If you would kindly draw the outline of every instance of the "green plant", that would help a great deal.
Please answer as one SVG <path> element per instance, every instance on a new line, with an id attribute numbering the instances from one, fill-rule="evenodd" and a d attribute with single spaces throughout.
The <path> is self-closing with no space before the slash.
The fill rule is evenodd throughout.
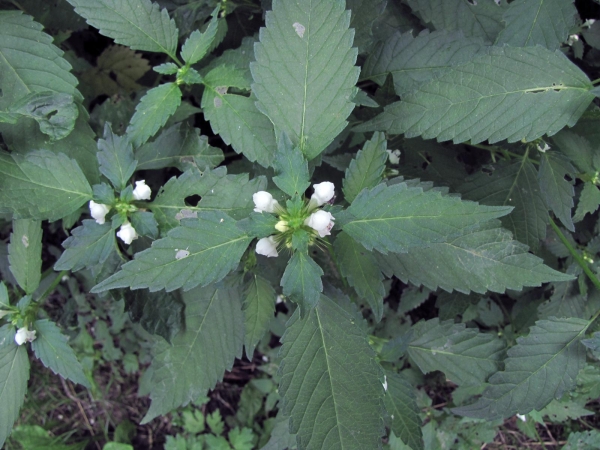
<path id="1" fill-rule="evenodd" d="M 103 361 L 123 361 L 132 373 L 148 360 L 139 393 L 152 399 L 142 424 L 203 399 L 243 355 L 252 360 L 256 348 L 279 367 L 242 390 L 237 412 L 226 425 L 192 407 L 180 413 L 183 433 L 168 439 L 165 448 L 304 449 L 469 448 L 493 441 L 498 428 L 512 415 L 528 418 L 518 429 L 532 439 L 541 439 L 534 423 L 580 421 L 565 430 L 565 449 L 599 437 L 596 428 L 577 429 L 598 393 L 600 348 L 597 209 L 600 204 L 596 85 L 599 27 L 592 21 L 583 22 L 572 0 L 446 0 L 406 0 L 402 3 L 368 0 L 229 1 L 67 0 L 37 10 L 30 0 L 11 0 L 0 13 L 0 217 L 11 231 L 0 295 L 0 417 L 0 445 L 8 438 L 26 394 L 30 346 L 36 358 L 58 375 L 93 390 L 95 348 L 86 343 L 84 328 L 73 342 L 87 370 L 48 311 L 48 299 L 69 272 L 86 293 L 109 304 L 111 325 L 100 317 Z M 70 36 L 86 24 L 112 40 L 92 66 Z M 289 315 L 278 351 L 267 341 L 276 326 L 276 298 L 282 299 Z M 433 405 L 424 386 L 445 390 L 451 382 L 452 398 L 442 406 Z M 77 318 L 102 308 L 77 300 Z M 48 251 L 63 230 L 69 233 L 60 250 Z M 146 331 L 126 323 L 125 312 Z M 149 356 L 142 343 L 150 339 L 153 345 Z M 56 439 L 37 429 L 40 439 Z M 122 348 L 110 347 L 118 335 Z"/>

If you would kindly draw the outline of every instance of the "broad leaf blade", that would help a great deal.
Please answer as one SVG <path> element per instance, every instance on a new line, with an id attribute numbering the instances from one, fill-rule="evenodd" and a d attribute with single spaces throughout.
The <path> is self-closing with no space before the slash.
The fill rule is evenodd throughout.
<path id="1" fill-rule="evenodd" d="M 320 154 L 347 125 L 346 119 L 355 106 L 351 100 L 359 72 L 355 65 L 357 50 L 352 48 L 353 32 L 349 29 L 350 11 L 345 11 L 344 0 L 302 0 L 295 2 L 274 0 L 272 10 L 266 13 L 266 27 L 261 29 L 260 42 L 255 45 L 256 62 L 250 64 L 255 84 L 251 87 L 258 100 L 258 106 L 272 121 L 277 132 L 284 131 L 309 160 Z"/>
<path id="2" fill-rule="evenodd" d="M 236 289 L 227 289 L 213 285 L 203 288 L 198 288 L 184 294 L 186 330 L 176 335 L 171 346 L 165 341 L 159 338 L 154 352 L 151 394 L 152 405 L 141 423 L 146 423 L 156 417 L 167 413 L 176 408 L 197 400 L 222 379 L 225 371 L 231 369 L 235 358 L 241 358 L 244 334 L 240 295 Z"/>
<path id="3" fill-rule="evenodd" d="M 139 291 L 130 291 L 125 294 L 126 308 L 130 315 L 133 321 L 138 322 L 149 333 L 163 337 L 167 342 L 172 343 L 173 338 L 179 333 L 184 326 L 184 303 L 181 299 L 180 292 L 176 291 L 167 293 L 163 291 L 155 292 Z"/>
<path id="4" fill-rule="evenodd" d="M 506 44 L 515 47 L 523 47 L 540 45 L 550 50 L 556 50 L 567 38 L 571 29 L 576 27 L 578 16 L 573 0 L 517 0 L 510 3 L 503 16 L 506 26 L 497 37 L 496 45 Z"/>
<path id="5" fill-rule="evenodd" d="M 13 231 L 10 238 L 10 243 L 8 247 L 10 268 L 11 271 L 18 283 L 26 294 L 31 294 L 36 290 L 39 285 L 41 277 L 42 255 L 42 230 L 40 221 L 27 219 L 13 220 Z"/>
<path id="6" fill-rule="evenodd" d="M 54 322 L 47 319 L 35 321 L 36 338 L 32 343 L 32 348 L 38 359 L 55 373 L 65 378 L 89 388 L 90 384 L 85 375 L 82 367 L 73 350 L 67 343 L 68 339 L 61 332 Z"/>
<path id="7" fill-rule="evenodd" d="M 222 212 L 213 211 L 211 212 L 200 212 L 197 219 L 183 219 L 180 226 L 171 230 L 165 238 L 153 242 L 151 248 L 136 254 L 135 259 L 125 264 L 121 270 L 93 288 L 92 292 L 101 292 L 115 288 L 128 287 L 132 289 L 149 288 L 151 292 L 164 289 L 168 292 L 182 287 L 187 290 L 199 285 L 204 286 L 220 280 L 237 266 L 251 239 L 237 228 L 234 220 Z"/>
<path id="8" fill-rule="evenodd" d="M 46 150 L 38 150 L 23 156 L 14 153 L 8 154 L 0 151 L 0 212 L 11 213 L 15 219 L 26 218 L 55 221 L 75 211 L 86 202 L 92 198 L 92 190 L 86 178 L 75 161 L 60 153 L 56 154 Z"/>
<path id="9" fill-rule="evenodd" d="M 600 204 L 600 191 L 594 183 L 590 182 L 585 182 L 582 190 L 580 196 L 579 200 L 573 220 L 575 222 L 579 222 L 584 218 L 586 214 L 595 212 Z"/>
<path id="10" fill-rule="evenodd" d="M 395 373 L 387 372 L 386 375 L 387 391 L 385 397 L 385 403 L 388 414 L 391 416 L 391 429 L 395 435 L 399 437 L 404 443 L 414 450 L 424 450 L 424 445 L 421 428 L 421 424 L 422 420 L 419 416 L 420 410 L 417 404 L 415 391 L 417 390 L 401 376 Z"/>
<path id="11" fill-rule="evenodd" d="M 539 172 L 539 178 L 540 190 L 546 203 L 552 210 L 568 230 L 574 232 L 575 230 L 571 214 L 571 210 L 574 204 L 573 199 L 575 192 L 573 186 L 575 175 L 575 169 L 567 159 L 557 152 L 548 151 L 540 155 L 541 162 Z M 567 181 L 566 176 L 569 176 L 571 181 Z"/>
<path id="12" fill-rule="evenodd" d="M 245 326 L 245 337 L 244 342 L 247 358 L 251 361 L 253 357 L 254 350 L 257 344 L 268 330 L 270 324 L 274 317 L 276 293 L 270 283 L 262 277 L 256 274 L 251 274 L 251 278 L 244 291 L 244 302 L 243 306 Z"/>
<path id="13" fill-rule="evenodd" d="M 523 48 L 503 47 L 491 47 L 488 53 L 474 58 L 471 62 L 448 69 L 442 76 L 423 85 L 397 102 L 387 107 L 381 115 L 356 128 L 361 131 L 380 130 L 395 134 L 403 133 L 408 137 L 421 136 L 426 139 L 435 138 L 439 141 L 451 140 L 455 143 L 469 141 L 477 143 L 487 140 L 492 143 L 507 139 L 510 143 L 522 140 L 531 141 L 546 134 L 551 136 L 566 126 L 573 126 L 594 98 L 590 91 L 592 84 L 585 74 L 559 51 L 551 52 L 539 46 Z"/>
<path id="14" fill-rule="evenodd" d="M 505 371 L 494 374 L 489 380 L 489 386 L 478 401 L 474 404 L 452 410 L 457 414 L 489 420 L 508 417 L 516 413 L 526 414 L 532 410 L 540 410 L 554 398 L 559 399 L 575 385 L 576 376 L 585 363 L 585 347 L 580 343 L 580 339 L 588 325 L 588 321 L 575 318 L 566 318 L 560 319 L 552 318 L 548 320 L 540 320 L 531 328 L 528 337 L 517 338 L 517 345 L 508 350 L 508 357 L 505 361 Z"/>
<path id="15" fill-rule="evenodd" d="M 155 52 L 162 52 L 176 59 L 175 53 L 178 41 L 178 31 L 173 19 L 170 19 L 166 9 L 159 10 L 159 5 L 148 0 L 67 0 L 74 6 L 77 13 L 86 19 L 87 23 L 99 30 L 101 34 L 113 38 L 115 42 L 129 47 L 133 49 Z"/>
<path id="16" fill-rule="evenodd" d="M 342 226 L 346 232 L 369 250 L 374 248 L 381 252 L 404 252 L 413 247 L 425 247 L 432 244 L 446 241 L 469 230 L 477 228 L 480 223 L 508 214 L 512 208 L 502 207 L 486 207 L 473 202 L 463 201 L 456 197 L 443 196 L 439 191 L 431 190 L 425 191 L 420 187 L 409 187 L 405 182 L 389 186 L 382 184 L 372 189 L 364 189 L 347 210 L 353 217 Z"/>
<path id="17" fill-rule="evenodd" d="M 286 332 L 282 339 L 280 375 L 281 375 L 280 389 L 283 399 L 283 413 L 290 416 L 290 432 L 296 434 L 299 448 L 313 449 L 332 448 L 348 450 L 380 449 L 383 424 L 381 417 L 383 390 L 381 380 L 382 376 L 364 332 L 356 323 L 356 319 L 330 299 L 323 296 L 316 307 L 302 320 L 297 309 L 288 323 Z"/>
<path id="18" fill-rule="evenodd" d="M 218 10 L 214 10 L 213 16 L 206 29 L 203 33 L 198 30 L 193 31 L 183 45 L 181 51 L 181 55 L 188 66 L 192 65 L 199 61 L 205 56 L 216 36 L 218 27 Z"/>
<path id="19" fill-rule="evenodd" d="M 320 266 L 304 251 L 296 251 L 292 257 L 288 262 L 286 269 L 281 280 L 284 295 L 291 296 L 294 301 L 298 303 L 303 312 L 314 307 L 319 301 L 323 287 L 321 278 L 324 273 Z"/>
<path id="20" fill-rule="evenodd" d="M 127 129 L 127 133 L 135 147 L 142 145 L 162 127 L 181 104 L 181 91 L 176 83 L 166 83 L 148 91 L 136 107 L 136 110 Z"/>
<path id="21" fill-rule="evenodd" d="M 86 268 L 90 268 L 98 264 L 103 264 L 115 249 L 115 230 L 110 223 L 97 224 L 95 220 L 83 220 L 82 225 L 72 230 L 71 235 L 62 244 L 65 249 L 58 261 L 54 264 L 54 269 L 58 271 L 65 270 L 70 270 L 74 272 Z"/>
<path id="22" fill-rule="evenodd" d="M 294 147 L 288 136 L 283 132 L 279 138 L 277 151 L 273 165 L 278 175 L 273 178 L 273 182 L 284 192 L 292 197 L 303 194 L 310 184 L 308 164 L 302 152 L 298 151 L 300 149 Z"/>
<path id="23" fill-rule="evenodd" d="M 345 173 L 343 188 L 344 195 L 346 199 L 350 204 L 364 188 L 373 188 L 381 182 L 383 173 L 388 156 L 386 150 L 387 142 L 383 133 L 374 133 L 373 137 L 363 145 L 362 150 L 359 150 L 356 156 L 351 162 Z"/>
<path id="24" fill-rule="evenodd" d="M 97 155 L 100 171 L 112 184 L 120 192 L 126 185 L 137 166 L 137 162 L 134 158 L 132 146 L 126 136 L 119 136 L 114 134 L 108 122 L 104 129 L 104 139 L 98 139 L 98 145 L 99 151 Z"/>
<path id="25" fill-rule="evenodd" d="M 413 336 L 408 348 L 408 352 L 410 356 L 425 374 L 439 369 L 453 382 L 459 385 L 474 386 L 484 383 L 489 376 L 498 370 L 498 364 L 504 352 L 505 343 L 492 334 L 479 333 L 477 329 L 466 328 L 464 324 L 455 324 L 453 320 L 440 323 L 438 318 L 416 324 Z"/>

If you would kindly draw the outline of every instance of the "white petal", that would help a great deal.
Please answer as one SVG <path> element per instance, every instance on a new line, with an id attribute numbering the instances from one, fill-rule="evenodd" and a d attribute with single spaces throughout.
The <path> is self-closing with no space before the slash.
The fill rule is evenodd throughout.
<path id="1" fill-rule="evenodd" d="M 133 240 L 137 238 L 138 236 L 137 232 L 129 222 L 125 222 L 120 228 L 121 229 L 117 232 L 117 236 L 126 244 L 131 244 Z"/>
<path id="2" fill-rule="evenodd" d="M 328 202 L 334 197 L 335 193 L 335 187 L 333 183 L 329 182 L 324 182 L 317 184 L 313 185 L 314 191 L 313 195 L 311 196 L 311 200 L 315 201 L 319 207 L 324 204 Z"/>
<path id="3" fill-rule="evenodd" d="M 271 194 L 265 191 L 260 191 L 253 194 L 253 200 L 255 205 L 254 212 L 266 212 L 273 213 L 278 205 L 278 201 L 273 198 Z"/>
<path id="4" fill-rule="evenodd" d="M 27 342 L 27 338 L 28 332 L 27 327 L 23 327 L 23 328 L 18 329 L 15 335 L 15 341 L 17 345 L 21 345 Z"/>
<path id="5" fill-rule="evenodd" d="M 140 180 L 142 181 L 136 181 L 136 187 L 133 192 L 133 196 L 135 200 L 150 200 L 151 196 L 151 191 L 150 187 L 146 185 L 145 180 Z"/>
<path id="6" fill-rule="evenodd" d="M 110 206 L 108 205 L 97 203 L 92 200 L 89 203 L 89 207 L 91 216 L 95 219 L 98 224 L 105 224 L 105 217 L 110 210 Z"/>
<path id="7" fill-rule="evenodd" d="M 256 250 L 255 250 L 257 254 L 262 255 L 269 257 L 278 257 L 277 247 L 276 249 L 276 243 L 273 236 L 268 236 L 270 237 L 263 238 L 258 241 L 256 246 Z"/>
<path id="8" fill-rule="evenodd" d="M 322 210 L 318 210 L 310 215 L 305 221 L 305 224 L 317 231 L 320 237 L 324 237 L 331 234 L 330 232 L 334 225 L 334 218 L 331 213 Z"/>

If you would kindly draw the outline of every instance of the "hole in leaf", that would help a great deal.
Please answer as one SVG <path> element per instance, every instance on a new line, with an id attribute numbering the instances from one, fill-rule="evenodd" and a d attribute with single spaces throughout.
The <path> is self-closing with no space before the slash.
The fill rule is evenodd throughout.
<path id="1" fill-rule="evenodd" d="M 569 174 L 565 174 L 564 176 L 564 180 L 570 182 L 574 181 L 573 180 L 573 179 Z"/>
<path id="2" fill-rule="evenodd" d="M 201 201 L 202 197 L 198 195 L 192 195 L 187 197 L 186 197 L 184 201 L 187 206 L 197 206 L 200 201 Z"/>

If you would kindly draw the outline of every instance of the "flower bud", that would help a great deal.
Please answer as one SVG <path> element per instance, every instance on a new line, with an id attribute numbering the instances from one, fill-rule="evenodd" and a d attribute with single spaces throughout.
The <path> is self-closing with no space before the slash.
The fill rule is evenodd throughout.
<path id="1" fill-rule="evenodd" d="M 146 185 L 145 180 L 140 180 L 142 181 L 136 181 L 136 187 L 133 191 L 133 196 L 135 200 L 150 200 L 151 196 L 151 191 L 150 187 Z"/>
<path id="2" fill-rule="evenodd" d="M 256 247 L 256 254 L 263 255 L 269 257 L 277 257 L 278 253 L 276 247 L 276 243 L 273 236 L 268 236 L 270 237 L 263 238 L 258 241 Z"/>
<path id="3" fill-rule="evenodd" d="M 307 225 L 317 231 L 320 237 L 324 237 L 331 234 L 330 232 L 334 224 L 334 218 L 331 213 L 322 210 L 318 210 L 310 215 L 305 221 L 305 225 Z"/>
<path id="4" fill-rule="evenodd" d="M 15 341 L 17 345 L 21 345 L 25 343 L 26 342 L 31 342 L 36 339 L 36 332 L 35 330 L 29 331 L 27 327 L 28 326 L 25 326 L 19 329 L 18 329 L 16 334 L 15 335 Z"/>
<path id="5" fill-rule="evenodd" d="M 288 222 L 283 220 L 276 223 L 275 228 L 278 231 L 283 232 L 281 233 L 288 231 L 289 229 Z"/>
<path id="6" fill-rule="evenodd" d="M 318 184 L 313 185 L 314 191 L 313 195 L 311 197 L 312 201 L 316 202 L 317 206 L 321 206 L 326 203 L 330 201 L 334 196 L 335 192 L 334 184 L 330 182 L 323 182 Z"/>
<path id="7" fill-rule="evenodd" d="M 121 229 L 117 232 L 117 236 L 126 244 L 131 244 L 134 239 L 137 239 L 138 235 L 136 231 L 133 227 L 129 222 L 125 222 L 120 228 Z"/>
<path id="8" fill-rule="evenodd" d="M 270 213 L 274 213 L 278 204 L 277 200 L 275 200 L 271 194 L 265 191 L 260 191 L 253 194 L 253 200 L 255 204 L 254 211 L 262 213 L 264 211 Z"/>
<path id="9" fill-rule="evenodd" d="M 392 150 L 387 150 L 389 162 L 394 165 L 396 165 L 400 163 L 400 157 L 401 153 L 400 150 Z"/>
<path id="10" fill-rule="evenodd" d="M 92 200 L 89 203 L 89 207 L 91 216 L 95 219 L 98 224 L 105 224 L 105 217 L 110 210 L 110 206 L 105 204 L 97 203 Z"/>

